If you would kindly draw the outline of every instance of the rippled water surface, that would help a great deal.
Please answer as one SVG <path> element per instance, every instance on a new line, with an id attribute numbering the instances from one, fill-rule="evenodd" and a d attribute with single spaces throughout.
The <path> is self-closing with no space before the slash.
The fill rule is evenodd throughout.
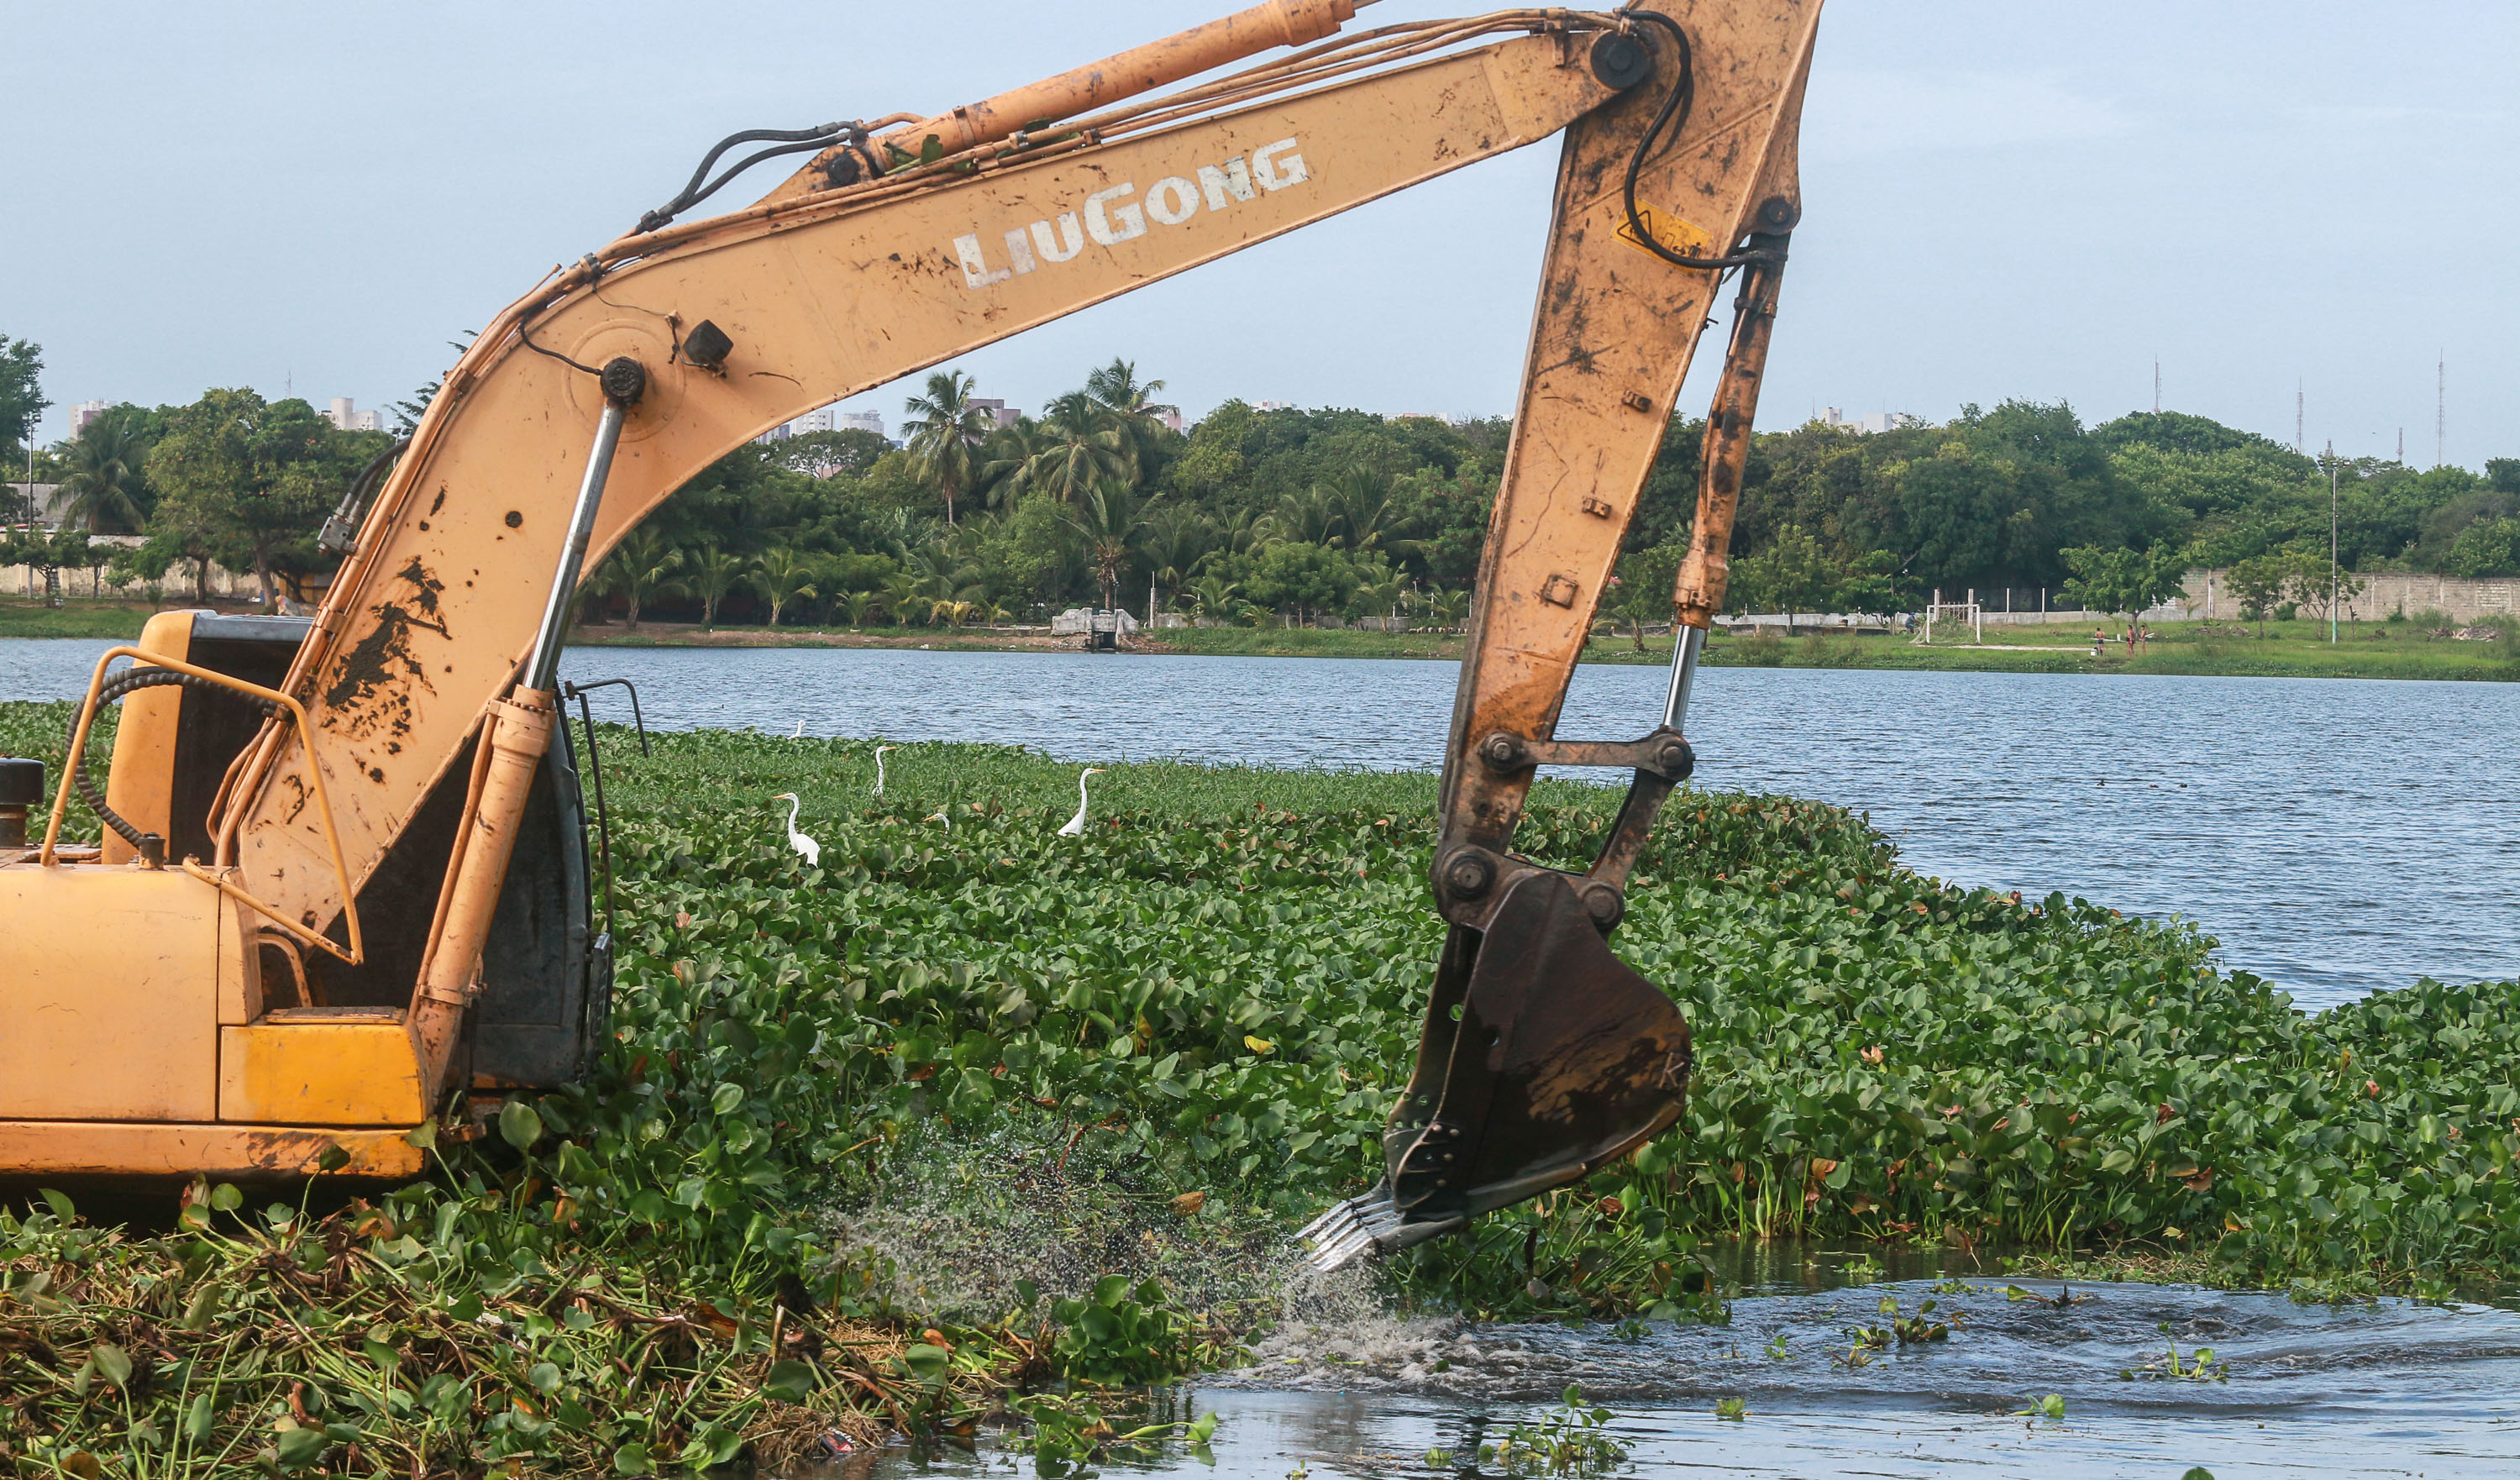
<path id="1" fill-rule="evenodd" d="M 2286 1297 L 2138 1284 L 2081 1285 L 1962 1276 L 1813 1291 L 1814 1279 L 1767 1279 L 1735 1302 L 1730 1326 L 1658 1327 L 1633 1340 L 1599 1324 L 1464 1327 L 1430 1323 L 1290 1332 L 1262 1347 L 1255 1366 L 1205 1381 L 1181 1397 L 1183 1413 L 1219 1413 L 1213 1455 L 1220 1473 L 1278 1480 L 1302 1465 L 1317 1475 L 1428 1475 L 1426 1450 L 1465 1451 L 1552 1404 L 1569 1382 L 1617 1413 L 1610 1431 L 1632 1447 L 1632 1471 L 1815 1477 L 1972 1475 L 2173 1478 L 2199 1464 L 2218 1476 L 2509 1476 L 2520 1468 L 2520 1316 L 2492 1307 L 2387 1302 L 2337 1307 L 2293 1305 Z M 1883 1324 L 1882 1298 L 1912 1314 L 1928 1299 L 1953 1328 L 1947 1341 L 1892 1349 L 1850 1368 L 1848 1327 Z M 986 1442 L 976 1453 L 886 1454 L 872 1467 L 879 1480 L 1011 1470 L 1014 1461 Z M 2210 1347 L 2222 1378 L 2175 1379 L 2165 1371 L 2173 1340 L 2183 1366 Z M 1104 1470 L 1203 1472 L 1190 1456 L 1157 1454 Z M 2062 1418 L 2029 1417 L 2023 1411 L 2049 1394 L 2065 1400 Z M 1744 1419 L 1718 1419 L 1717 1401 L 1742 1399 Z"/>
<path id="2" fill-rule="evenodd" d="M 2313 1009 L 2418 978 L 2477 981 L 2520 971 L 2520 687 L 2488 683 L 1716 669 L 1704 673 L 1689 720 L 1702 784 L 1819 797 L 1869 813 L 1914 868 L 1971 885 L 2082 895 L 2136 914 L 2185 916 L 2222 940 L 2226 963 L 2269 976 Z M 1078 762 L 1160 756 L 1279 766 L 1436 768 L 1458 669 L 1440 662 L 877 650 L 598 648 L 569 650 L 568 676 L 633 678 L 652 726 L 753 726 L 769 732 L 1021 742 Z M 1561 735 L 1625 739 L 1651 725 L 1665 678 L 1658 668 L 1587 666 L 1577 674 Z M 105 642 L 0 640 L 0 697 L 75 696 Z M 628 717 L 617 692 L 602 700 Z"/>

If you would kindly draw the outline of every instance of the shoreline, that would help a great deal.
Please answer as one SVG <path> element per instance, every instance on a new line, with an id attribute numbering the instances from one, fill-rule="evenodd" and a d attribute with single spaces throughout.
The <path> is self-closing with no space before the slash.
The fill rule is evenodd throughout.
<path id="1" fill-rule="evenodd" d="M 2028 627 L 1985 634 L 1992 642 L 1925 646 L 1904 635 L 1714 636 L 1704 653 L 1705 666 L 2027 673 L 2520 682 L 2520 630 L 2498 641 L 2467 641 L 2430 635 L 2406 623 L 2356 622 L 2331 647 L 2323 623 L 2269 623 L 2265 638 L 2229 623 L 2156 623 L 2152 640 L 2131 652 L 2114 641 L 2094 659 L 2087 643 L 2061 647 L 2052 640 L 2072 627 Z M 1080 639 L 999 629 L 776 629 L 652 622 L 635 631 L 611 625 L 571 629 L 569 646 L 633 648 L 816 649 L 1037 652 L 1081 651 Z M 1466 644 L 1462 635 L 1429 630 L 1387 634 L 1355 628 L 1170 628 L 1125 640 L 1116 657 L 1162 655 L 1461 661 Z M 134 640 L 153 609 L 144 604 L 75 602 L 57 609 L 20 599 L 0 599 L 0 638 Z M 1598 634 L 1578 658 L 1588 664 L 1667 666 L 1672 653 L 1668 638 L 1648 637 L 1640 650 L 1631 635 Z"/>

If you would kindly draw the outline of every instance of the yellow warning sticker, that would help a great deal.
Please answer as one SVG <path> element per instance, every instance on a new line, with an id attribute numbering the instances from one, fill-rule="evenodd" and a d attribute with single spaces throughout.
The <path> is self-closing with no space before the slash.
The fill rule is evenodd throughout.
<path id="1" fill-rule="evenodd" d="M 1670 212 L 1641 202 L 1637 213 L 1657 243 L 1670 251 L 1688 256 L 1711 256 L 1712 238 L 1705 232 Z M 1639 251 L 1662 260 L 1637 234 L 1634 223 L 1623 220 L 1616 230 L 1617 237 Z"/>

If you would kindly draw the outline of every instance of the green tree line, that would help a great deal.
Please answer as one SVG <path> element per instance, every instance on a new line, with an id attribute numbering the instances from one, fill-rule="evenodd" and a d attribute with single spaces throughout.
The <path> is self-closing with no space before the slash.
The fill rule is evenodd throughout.
<path id="1" fill-rule="evenodd" d="M 901 447 L 853 429 L 745 445 L 700 471 L 593 574 L 591 615 L 794 625 L 1022 621 L 1080 604 L 1162 608 L 1250 624 L 1392 614 L 1446 625 L 1463 613 L 1512 427 L 1508 423 L 1223 404 L 1184 433 L 1169 426 L 1162 382 L 1114 358 L 1033 415 L 1001 426 L 961 371 L 933 373 L 908 401 Z M 1729 604 L 1736 610 L 1910 611 L 1933 592 L 2034 590 L 2100 611 L 2140 609 L 2198 564 L 2231 569 L 2233 591 L 2252 611 L 2326 602 L 2329 472 L 2338 482 L 2338 549 L 2346 570 L 2520 575 L 2520 459 L 2493 459 L 2483 473 L 2364 459 L 2328 464 L 2199 416 L 2142 412 L 2088 427 L 2068 405 L 2013 401 L 1870 435 L 1816 422 L 1756 436 L 1744 475 Z M 118 407 L 36 457 L 38 478 L 69 484 L 76 524 L 45 559 L 157 579 L 172 564 L 254 570 L 266 595 L 329 568 L 312 536 L 341 488 L 390 438 L 338 431 L 303 402 L 222 388 L 186 407 Z M 1673 419 L 1629 533 L 1607 613 L 1633 623 L 1661 620 L 1690 529 L 1702 421 Z M 42 409 L 39 348 L 0 335 L 0 452 L 22 446 Z M 145 534 L 138 550 L 75 549 L 87 533 Z M 416 421 L 433 386 L 401 406 Z"/>

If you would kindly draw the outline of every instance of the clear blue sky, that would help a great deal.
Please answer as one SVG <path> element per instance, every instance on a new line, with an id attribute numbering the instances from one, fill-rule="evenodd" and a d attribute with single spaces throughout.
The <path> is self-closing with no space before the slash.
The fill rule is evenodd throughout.
<path id="1" fill-rule="evenodd" d="M 2299 381 L 2311 439 L 2352 452 L 2432 461 L 2435 354 L 2448 354 L 2450 461 L 2520 454 L 2519 138 L 2509 69 L 2520 53 L 2520 7 L 2501 3 L 2104 5 L 1836 0 L 1827 10 L 1806 113 L 1805 202 L 1762 422 L 1784 426 L 1822 405 L 1947 418 L 1964 402 L 2067 398 L 2091 421 L 2150 405 L 2157 354 L 2165 403 L 2290 440 Z M 1233 0 L 965 1 L 949 7 L 749 3 L 133 4 L 16 2 L 0 80 L 0 331 L 44 344 L 53 436 L 71 401 L 187 401 L 213 383 L 382 404 L 439 373 L 456 333 L 478 325 L 555 263 L 607 241 L 680 185 L 701 150 L 732 129 L 947 108 L 1233 9 Z M 1115 353 L 1132 357 L 1193 415 L 1231 396 L 1395 412 L 1498 413 L 1509 409 L 1536 277 L 1553 143 L 1468 171 L 972 356 L 982 391 L 1032 409 Z M 1198 305 L 1222 292 L 1285 300 L 1292 311 L 1221 336 Z M 1428 0 L 1386 0 L 1355 23 L 1461 12 Z M 1388 247 L 1433 237 L 1451 243 L 1430 272 Z M 899 389 L 860 399 L 898 425 Z"/>

